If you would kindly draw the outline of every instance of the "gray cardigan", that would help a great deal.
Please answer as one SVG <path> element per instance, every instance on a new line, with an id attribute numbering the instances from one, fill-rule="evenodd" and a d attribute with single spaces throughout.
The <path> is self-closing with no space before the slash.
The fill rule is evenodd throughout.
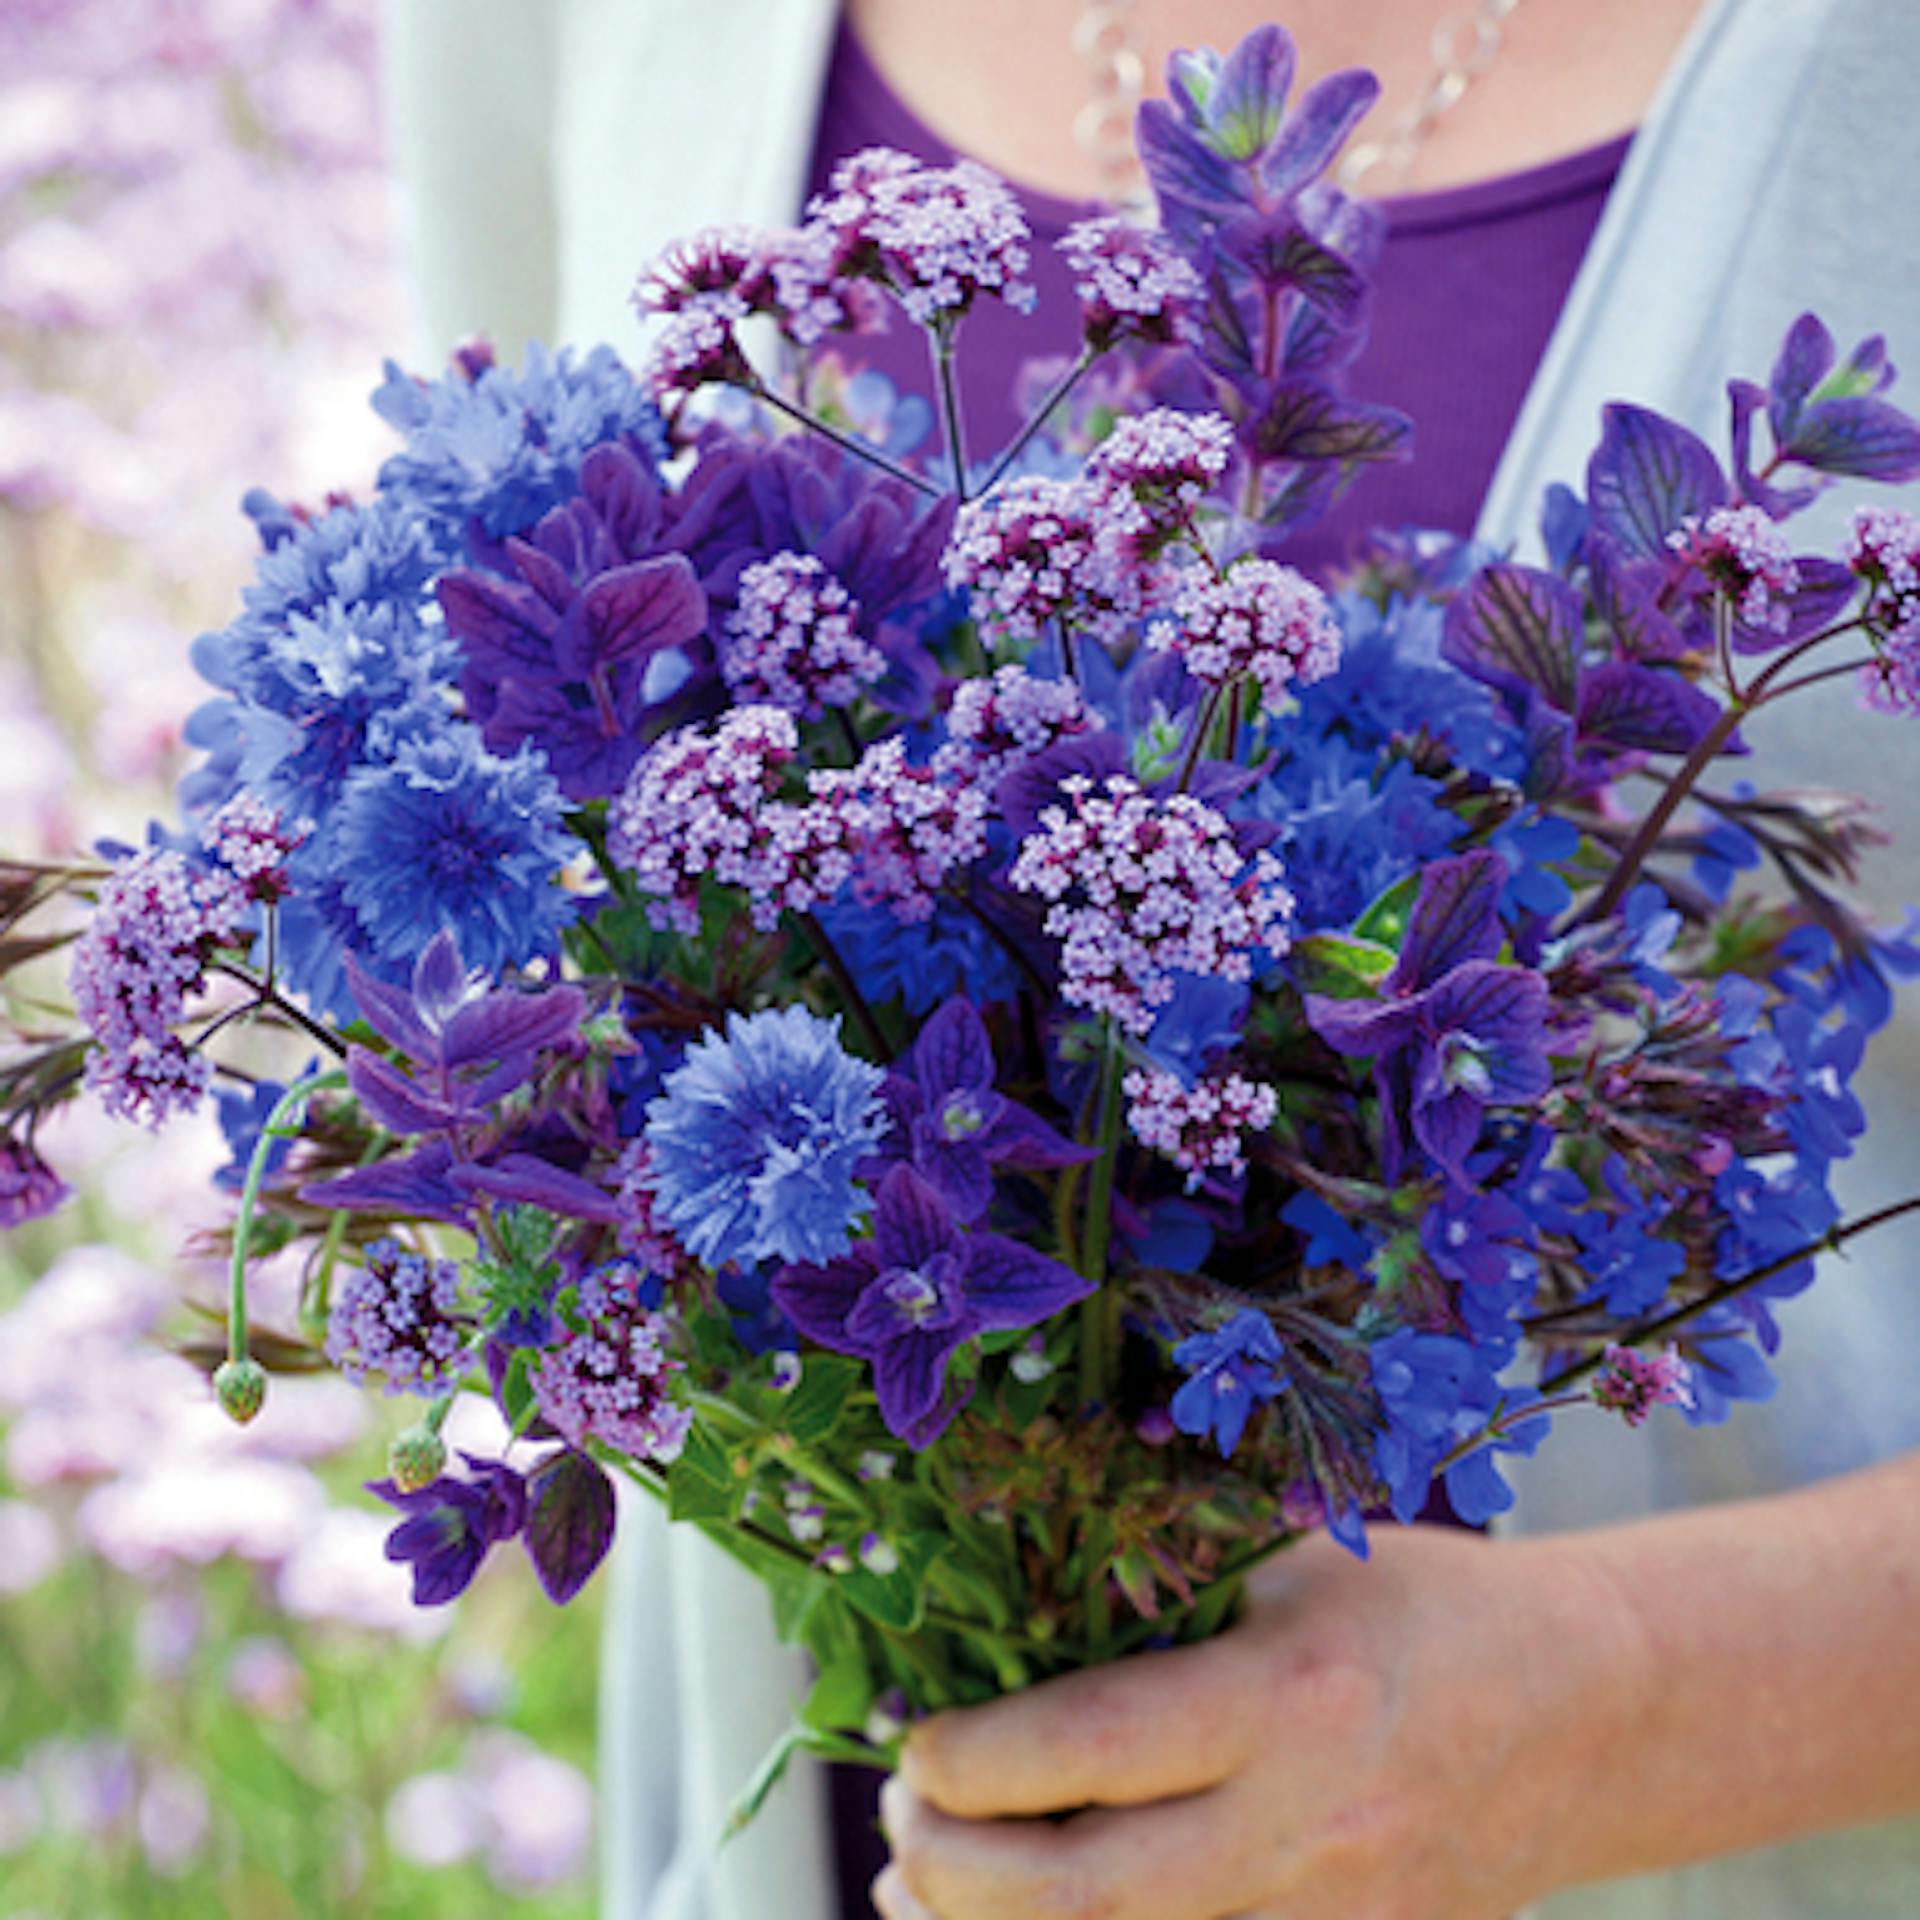
<path id="1" fill-rule="evenodd" d="M 1545 482 L 1579 482 L 1603 400 L 1619 395 L 1677 414 L 1721 445 L 1726 375 L 1764 376 L 1786 324 L 1806 305 L 1817 308 L 1843 342 L 1877 329 L 1920 371 L 1920 251 L 1905 196 L 1919 176 L 1920 0 L 1710 0 L 1632 148 L 1503 459 L 1482 518 L 1487 537 L 1525 547 Z M 431 347 L 483 326 L 500 339 L 632 340 L 624 296 L 638 268 L 672 238 L 712 221 L 781 222 L 797 211 L 835 10 L 833 0 L 392 0 L 397 145 L 410 183 L 415 260 Z M 826 1920 L 832 1909 L 820 1782 L 803 1767 L 746 1839 L 715 1855 L 721 1809 L 784 1720 L 801 1675 L 769 1636 L 758 1590 L 697 1539 L 668 1538 L 656 1515 L 629 1512 L 614 1579 L 603 1693 L 604 1911 L 615 1920 Z M 1528 1527 L 1591 1523 L 1656 1507 L 1787 1486 L 1920 1442 L 1920 1301 L 1910 1235 L 1874 1241 L 1787 1311 L 1780 1400 L 1714 1431 L 1631 1435 L 1599 1423 L 1558 1437 L 1526 1474 L 1520 1514 Z M 1890 1826 L 1556 1899 L 1551 1920 L 1795 1920 L 1920 1913 L 1920 1830 Z M 1870 790 L 1906 838 L 1874 877 L 1888 911 L 1920 894 L 1920 730 L 1856 719 L 1848 689 L 1766 717 L 1757 729 L 1767 779 Z M 1920 1020 L 1910 1008 L 1865 1087 L 1878 1145 L 1846 1170 L 1849 1211 L 1920 1180 Z"/>

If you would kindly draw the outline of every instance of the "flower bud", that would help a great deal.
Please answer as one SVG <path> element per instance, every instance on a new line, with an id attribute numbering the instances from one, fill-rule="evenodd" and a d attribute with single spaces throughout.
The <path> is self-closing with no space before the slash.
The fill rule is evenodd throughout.
<path id="1" fill-rule="evenodd" d="M 229 1358 L 218 1367 L 212 1377 L 214 1395 L 222 1410 L 237 1424 L 245 1425 L 254 1419 L 262 1407 L 267 1391 L 267 1376 L 263 1368 L 249 1357 Z"/>
<path id="2" fill-rule="evenodd" d="M 424 1423 L 418 1423 L 395 1436 L 389 1447 L 388 1462 L 389 1474 L 397 1490 L 402 1494 L 420 1491 L 439 1477 L 447 1462 L 447 1449 L 439 1434 Z"/>

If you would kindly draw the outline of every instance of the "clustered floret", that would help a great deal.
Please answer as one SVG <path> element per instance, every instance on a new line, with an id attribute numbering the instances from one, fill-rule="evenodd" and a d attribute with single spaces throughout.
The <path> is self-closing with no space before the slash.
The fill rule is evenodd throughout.
<path id="1" fill-rule="evenodd" d="M 1087 473 L 1109 501 L 1129 497 L 1164 521 L 1183 522 L 1224 476 L 1232 459 L 1234 444 L 1233 426 L 1223 415 L 1159 408 L 1121 421 L 1088 459 Z"/>
<path id="2" fill-rule="evenodd" d="M 619 1217 L 615 1230 L 621 1252 L 638 1266 L 669 1284 L 680 1282 L 698 1283 L 699 1270 L 680 1242 L 659 1217 L 652 1185 L 650 1152 L 643 1137 L 628 1141 L 615 1168 L 614 1198 Z"/>
<path id="3" fill-rule="evenodd" d="M 749 567 L 740 579 L 737 607 L 728 620 L 721 664 L 726 682 L 738 701 L 768 703 L 809 719 L 852 701 L 863 687 L 885 674 L 886 657 L 857 630 L 859 607 L 839 580 L 816 557 L 785 551 Z"/>
<path id="4" fill-rule="evenodd" d="M 980 295 L 996 296 L 1023 310 L 1031 308 L 1037 293 L 1027 275 L 1030 262 L 1028 226 L 1016 195 L 998 177 L 974 161 L 962 160 L 947 169 L 928 167 L 889 149 L 868 149 L 841 162 L 832 175 L 829 191 L 811 202 L 808 214 L 832 235 L 838 272 L 877 279 L 891 288 L 914 320 L 933 327 L 959 319 Z"/>
<path id="5" fill-rule="evenodd" d="M 1790 610 L 1783 600 L 1800 582 L 1788 539 L 1773 518 L 1757 506 L 1715 508 L 1703 518 L 1688 516 L 1668 538 L 1668 545 L 1706 575 L 1729 598 L 1736 618 L 1747 627 L 1784 633 L 1790 621 Z"/>
<path id="6" fill-rule="evenodd" d="M 948 740 L 934 756 L 934 770 L 945 778 L 964 781 L 990 792 L 1010 773 L 1063 738 L 1103 727 L 1101 716 L 1088 708 L 1075 682 L 1035 678 L 1022 665 L 1008 663 L 987 677 L 965 680 L 956 689 L 947 717 Z"/>
<path id="7" fill-rule="evenodd" d="M 1110 776 L 1101 786 L 1078 774 L 1061 781 L 1062 802 L 1042 809 L 1039 827 L 1022 842 L 1009 877 L 1014 887 L 1051 902 L 1043 925 L 1061 943 L 1062 995 L 1142 1035 L 1151 1029 L 1155 1009 L 1171 999 L 1178 973 L 1247 981 L 1255 950 L 1278 957 L 1288 949 L 1287 921 L 1293 906 L 1278 859 L 1264 849 L 1249 860 L 1240 852 L 1226 818 L 1189 794 L 1155 799 L 1127 776 Z"/>
<path id="8" fill-rule="evenodd" d="M 1089 347 L 1101 352 L 1127 337 L 1161 345 L 1193 341 L 1197 335 L 1205 294 L 1197 273 L 1157 229 L 1143 228 L 1115 215 L 1076 223 L 1058 240 L 1057 247 L 1074 277 L 1075 292 L 1081 304 L 1083 334 Z"/>
<path id="9" fill-rule="evenodd" d="M 202 832 L 202 844 L 211 857 L 233 877 L 250 902 L 274 904 L 290 892 L 288 863 L 293 852 L 307 836 L 306 824 L 285 826 L 279 812 L 254 795 L 242 792 L 234 796 L 209 818 Z"/>
<path id="10" fill-rule="evenodd" d="M 1158 1069 L 1132 1069 L 1123 1081 L 1129 1127 L 1140 1144 L 1167 1157 L 1188 1174 L 1190 1188 L 1211 1170 L 1238 1177 L 1246 1172 L 1244 1140 L 1271 1127 L 1279 1107 L 1275 1088 L 1234 1072 L 1210 1075 L 1189 1086 L 1176 1074 Z"/>
<path id="11" fill-rule="evenodd" d="M 662 1315 L 642 1305 L 644 1273 L 633 1263 L 614 1262 L 585 1274 L 576 1287 L 575 1324 L 535 1359 L 529 1380 L 541 1413 L 567 1441 L 578 1448 L 595 1439 L 634 1458 L 670 1462 L 678 1456 L 691 1423 L 691 1412 L 670 1398 L 669 1381 L 684 1365 L 668 1353 L 669 1324 Z"/>
<path id="12" fill-rule="evenodd" d="M 176 851 L 154 849 L 127 862 L 104 883 L 93 917 L 75 945 L 69 978 L 76 1011 L 98 1042 L 87 1058 L 86 1083 L 111 1114 L 157 1128 L 176 1113 L 192 1111 L 204 1094 L 212 1072 L 206 1056 L 189 1048 L 173 1030 L 185 1016 L 188 997 L 203 987 L 206 966 L 216 949 L 233 941 L 249 905 L 243 884 L 223 869 L 198 868 Z"/>
<path id="13" fill-rule="evenodd" d="M 1605 1362 L 1593 1380 L 1592 1397 L 1596 1405 L 1620 1414 L 1630 1426 L 1640 1427 L 1657 1404 L 1686 1408 L 1693 1405 L 1692 1370 L 1688 1362 L 1671 1346 L 1654 1355 L 1645 1355 L 1614 1343 L 1606 1349 Z"/>
<path id="14" fill-rule="evenodd" d="M 1218 576 L 1194 567 L 1184 573 L 1170 619 L 1156 621 L 1148 632 L 1151 647 L 1176 653 L 1191 674 L 1211 686 L 1227 686 L 1249 675 L 1259 686 L 1262 706 L 1272 713 L 1284 709 L 1292 683 L 1308 684 L 1332 674 L 1340 664 L 1341 636 L 1323 592 L 1295 570 L 1263 559 L 1247 559 Z"/>
<path id="15" fill-rule="evenodd" d="M 437 1393 L 460 1369 L 470 1330 L 459 1316 L 459 1267 L 451 1260 L 431 1259 L 406 1249 L 389 1237 L 368 1245 L 363 1266 L 349 1276 L 334 1301 L 325 1346 L 328 1360 L 352 1381 L 362 1382 L 370 1375 L 382 1375 L 387 1392 Z"/>
<path id="16" fill-rule="evenodd" d="M 657 925 L 692 934 L 699 930 L 699 885 L 705 879 L 745 890 L 754 925 L 771 931 L 785 911 L 805 913 L 832 902 L 849 883 L 862 905 L 885 903 L 902 923 L 925 921 L 934 911 L 936 894 L 951 873 L 985 851 L 990 800 L 977 785 L 951 781 L 906 761 L 904 743 L 895 738 L 870 747 L 852 769 L 813 769 L 801 802 L 775 798 L 798 742 L 795 721 L 779 707 L 736 708 L 710 734 L 691 728 L 667 737 L 640 762 L 610 813 L 609 850 L 658 903 L 650 909 Z"/>
<path id="17" fill-rule="evenodd" d="M 1900 616 L 1913 611 L 1909 603 L 1920 598 L 1920 518 L 1901 508 L 1869 505 L 1855 510 L 1843 552 L 1844 564 L 1891 599 Z"/>
<path id="18" fill-rule="evenodd" d="M 961 508 L 943 563 L 948 585 L 969 590 L 975 615 L 1014 641 L 1036 641 L 1055 620 L 1105 639 L 1118 639 L 1150 608 L 1159 587 L 1155 573 L 1103 538 L 1103 496 L 1090 482 L 1024 475 Z"/>

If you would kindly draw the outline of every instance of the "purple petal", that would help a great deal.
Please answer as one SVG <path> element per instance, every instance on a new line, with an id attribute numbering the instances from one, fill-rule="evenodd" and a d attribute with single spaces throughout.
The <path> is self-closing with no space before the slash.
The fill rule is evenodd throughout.
<path id="1" fill-rule="evenodd" d="M 1362 69 L 1349 69 L 1326 76 L 1304 92 L 1277 139 L 1260 165 L 1261 182 L 1268 193 L 1277 197 L 1297 193 L 1326 169 L 1351 131 L 1379 97 L 1380 85 L 1374 74 Z"/>
<path id="2" fill-rule="evenodd" d="M 705 631 L 708 618 L 707 597 L 684 555 L 671 554 L 610 569 L 597 577 L 584 595 L 585 629 L 594 660 L 606 665 L 637 659 L 666 647 L 683 645 Z"/>
<path id="3" fill-rule="evenodd" d="M 441 1064 L 452 1070 L 553 1048 L 575 1039 L 587 1004 L 579 987 L 556 985 L 532 993 L 506 989 L 491 991 L 462 1006 L 447 1023 L 441 1038 Z"/>
<path id="4" fill-rule="evenodd" d="M 854 1307 L 879 1272 L 870 1246 L 860 1246 L 844 1257 L 825 1264 L 797 1263 L 781 1270 L 772 1281 L 771 1291 L 774 1302 L 804 1336 L 835 1351 L 866 1355 L 867 1348 L 850 1340 L 846 1327 Z"/>
<path id="5" fill-rule="evenodd" d="M 1231 159 L 1248 161 L 1266 150 L 1280 129 L 1295 70 L 1295 51 L 1290 38 L 1280 26 L 1266 23 L 1244 37 L 1227 56 L 1205 102 L 1204 115 L 1217 150 Z"/>
<path id="6" fill-rule="evenodd" d="M 920 1138 L 916 1141 L 912 1163 L 947 1206 L 956 1221 L 969 1224 L 983 1217 L 991 1203 L 993 1188 L 990 1160 L 978 1137 L 949 1142 L 923 1123 Z"/>
<path id="7" fill-rule="evenodd" d="M 555 619 L 551 609 L 532 591 L 481 572 L 458 571 L 443 575 L 436 587 L 448 632 L 462 644 L 471 662 L 489 669 L 489 678 L 517 668 L 538 671 L 549 663 Z"/>
<path id="8" fill-rule="evenodd" d="M 347 1074 L 351 1090 L 378 1124 L 393 1133 L 414 1134 L 443 1130 L 457 1125 L 462 1117 L 458 1109 L 433 1097 L 393 1064 L 356 1043 L 349 1046 Z"/>
<path id="9" fill-rule="evenodd" d="M 1791 436 L 1805 401 L 1833 367 L 1836 351 L 1833 337 L 1818 317 L 1809 311 L 1798 316 L 1789 329 L 1771 373 L 1769 383 L 1769 414 L 1776 441 L 1783 443 Z"/>
<path id="10" fill-rule="evenodd" d="M 992 1088 L 996 1065 L 985 1025 L 971 1003 L 960 995 L 947 1000 L 926 1022 L 912 1052 L 913 1071 L 929 1106 L 937 1108 L 946 1096 L 957 1091 L 979 1092 Z"/>
<path id="11" fill-rule="evenodd" d="M 525 1542 L 536 1573 L 549 1598 L 559 1605 L 571 1600 L 597 1568 L 610 1547 L 615 1529 L 615 1497 L 611 1479 L 595 1462 L 583 1454 L 568 1449 L 537 1469 L 529 1479 Z"/>
<path id="12" fill-rule="evenodd" d="M 1346 401 L 1318 378 L 1291 378 L 1275 383 L 1262 409 L 1241 426 L 1240 439 L 1265 461 L 1346 462 L 1408 458 L 1411 448 L 1413 426 L 1408 417 L 1390 408 Z"/>
<path id="13" fill-rule="evenodd" d="M 1432 1097 L 1415 1099 L 1411 1125 L 1416 1139 L 1439 1166 L 1460 1182 L 1468 1180 L 1465 1163 L 1478 1141 L 1485 1104 L 1465 1089 L 1449 1089 Z"/>
<path id="14" fill-rule="evenodd" d="M 951 1247 L 956 1237 L 956 1226 L 949 1208 L 932 1185 L 911 1166 L 900 1164 L 889 1169 L 877 1195 L 873 1242 L 876 1261 L 879 1269 L 920 1268 L 936 1254 Z"/>
<path id="15" fill-rule="evenodd" d="M 1618 748 L 1655 753 L 1684 754 L 1692 750 L 1721 717 L 1721 704 L 1684 676 L 1671 670 L 1618 660 L 1587 671 L 1581 676 L 1576 717 L 1581 737 Z"/>
<path id="16" fill-rule="evenodd" d="M 1488 960 L 1499 951 L 1504 936 L 1497 910 L 1507 877 L 1504 863 L 1498 855 L 1483 849 L 1465 855 L 1434 861 L 1425 868 L 1401 953 L 1388 982 L 1388 993 L 1403 993 L 1426 986 L 1469 960 Z"/>
<path id="17" fill-rule="evenodd" d="M 1136 137 L 1140 160 L 1161 203 L 1163 219 L 1177 230 L 1192 223 L 1181 219 L 1182 213 L 1196 213 L 1214 220 L 1229 218 L 1248 204 L 1237 169 L 1188 130 L 1164 101 L 1147 100 L 1137 109 Z"/>
<path id="18" fill-rule="evenodd" d="M 1429 992 L 1428 1015 L 1432 1031 L 1466 1033 L 1491 1049 L 1486 1063 L 1496 1089 L 1492 1098 L 1533 1098 L 1549 1083 L 1543 1041 L 1549 996 L 1545 978 L 1532 970 L 1473 960 L 1456 969 Z"/>
<path id="19" fill-rule="evenodd" d="M 1805 407 L 1782 451 L 1790 458 L 1821 472 L 1902 484 L 1920 478 L 1920 423 L 1886 401 L 1863 395 L 1819 400 Z"/>
<path id="20" fill-rule="evenodd" d="M 977 1138 L 991 1162 L 1024 1169 L 1054 1169 L 1086 1163 L 1096 1157 L 1093 1148 L 1072 1141 L 1044 1120 L 1016 1102 L 1007 1099 L 990 1125 Z"/>
<path id="21" fill-rule="evenodd" d="M 1503 562 L 1485 566 L 1447 608 L 1442 649 L 1443 658 L 1481 682 L 1520 695 L 1535 691 L 1560 710 L 1571 710 L 1575 695 L 1582 630 L 1580 597 L 1562 580 L 1539 569 Z"/>
<path id="22" fill-rule="evenodd" d="M 562 613 L 576 597 L 576 590 L 568 569 L 552 554 L 529 541 L 511 536 L 504 542 L 505 550 L 522 578 L 547 606 L 557 614 Z M 571 533 L 571 519 L 564 509 L 555 509 L 543 519 L 537 533 L 554 544 Z"/>
<path id="23" fill-rule="evenodd" d="M 493 1165 L 460 1165 L 449 1169 L 448 1182 L 460 1193 L 483 1193 L 495 1199 L 537 1206 L 558 1216 L 608 1225 L 618 1225 L 622 1217 L 616 1201 L 600 1187 L 529 1153 L 510 1153 Z"/>
<path id="24" fill-rule="evenodd" d="M 1587 469 L 1587 488 L 1593 532 L 1632 556 L 1666 559 L 1668 538 L 1687 516 L 1699 516 L 1726 502 L 1726 485 L 1717 462 L 1703 441 L 1689 430 L 1649 410 L 1615 402 L 1603 409 L 1603 435 Z"/>
<path id="25" fill-rule="evenodd" d="M 1401 1044 L 1418 1027 L 1422 1009 L 1418 1000 L 1389 1002 L 1336 999 L 1310 993 L 1303 997 L 1306 1016 L 1314 1031 L 1335 1051 L 1345 1055 L 1367 1057 L 1379 1055 Z"/>
<path id="26" fill-rule="evenodd" d="M 975 1233 L 963 1243 L 967 1265 L 965 1287 L 969 1305 L 983 1329 L 1016 1329 L 1032 1326 L 1093 1293 L 1094 1283 L 1061 1263 L 1003 1235 Z"/>

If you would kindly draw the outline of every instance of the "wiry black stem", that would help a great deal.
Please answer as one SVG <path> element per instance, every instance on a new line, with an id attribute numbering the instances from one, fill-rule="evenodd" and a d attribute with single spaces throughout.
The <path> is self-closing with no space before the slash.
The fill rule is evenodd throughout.
<path id="1" fill-rule="evenodd" d="M 893 459 L 859 438 L 834 427 L 794 401 L 780 394 L 757 378 L 745 390 L 772 408 L 852 455 L 865 461 L 930 498 L 939 498 L 941 489 L 921 475 Z"/>
<path id="2" fill-rule="evenodd" d="M 1099 356 L 1095 348 L 1087 346 L 1069 370 L 1047 394 L 996 462 L 982 488 L 982 492 L 990 492 L 1005 476 L 1031 441 L 1054 412 L 1064 401 Z"/>

